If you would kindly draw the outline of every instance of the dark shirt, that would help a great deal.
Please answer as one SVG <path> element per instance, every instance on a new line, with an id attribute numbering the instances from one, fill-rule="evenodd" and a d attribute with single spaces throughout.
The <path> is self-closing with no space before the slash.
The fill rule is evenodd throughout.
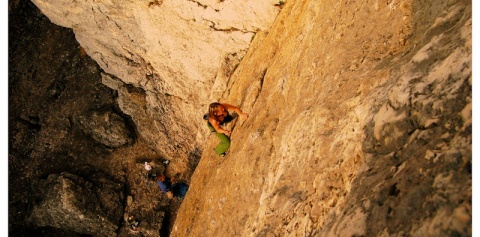
<path id="1" fill-rule="evenodd" d="M 222 126 L 227 123 L 231 122 L 234 118 L 233 116 L 228 113 L 227 114 L 227 115 L 221 123 L 219 120 L 219 125 Z M 207 121 L 207 125 L 210 130 L 210 131 L 215 132 L 216 132 L 215 128 L 211 125 L 211 123 Z"/>

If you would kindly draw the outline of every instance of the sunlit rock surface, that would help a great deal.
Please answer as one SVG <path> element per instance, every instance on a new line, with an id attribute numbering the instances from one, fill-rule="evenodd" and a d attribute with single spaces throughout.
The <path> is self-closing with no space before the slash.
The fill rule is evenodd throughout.
<path id="1" fill-rule="evenodd" d="M 249 51 L 233 75 L 223 100 L 240 105 L 251 116 L 246 122 L 238 121 L 234 129 L 230 151 L 225 158 L 217 157 L 211 150 L 218 142 L 214 135 L 210 138 L 191 182 L 191 189 L 179 211 L 172 236 L 428 236 L 471 235 L 471 140 L 471 84 L 471 6 L 469 2 L 381 1 L 354 2 L 320 1 L 288 1 L 270 30 L 257 34 Z"/>

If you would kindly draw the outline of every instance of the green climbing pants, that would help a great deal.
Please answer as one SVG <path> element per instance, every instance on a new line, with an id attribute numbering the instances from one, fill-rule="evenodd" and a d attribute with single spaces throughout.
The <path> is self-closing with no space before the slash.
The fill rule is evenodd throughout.
<path id="1" fill-rule="evenodd" d="M 224 134 L 222 133 L 216 132 L 215 128 L 208 122 L 207 123 L 207 124 L 209 128 L 212 132 L 215 132 L 215 134 L 220 140 L 220 142 L 214 150 L 217 155 L 221 155 L 227 151 L 230 145 L 230 138 Z"/>

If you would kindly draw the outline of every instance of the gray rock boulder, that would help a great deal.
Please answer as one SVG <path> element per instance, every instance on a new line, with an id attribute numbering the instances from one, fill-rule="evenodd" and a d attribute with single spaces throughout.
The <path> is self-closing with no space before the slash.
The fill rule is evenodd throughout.
<path id="1" fill-rule="evenodd" d="M 127 144 L 133 141 L 132 133 L 128 127 L 125 120 L 117 114 L 111 111 L 101 112 L 96 111 L 88 115 L 79 117 L 78 121 L 83 130 L 96 141 L 105 145 L 109 147 L 119 147 L 123 145 Z"/>
<path id="2" fill-rule="evenodd" d="M 94 177 L 91 182 L 72 174 L 66 172 L 59 174 L 50 174 L 46 180 L 39 181 L 38 187 L 41 194 L 40 201 L 34 207 L 29 219 L 34 225 L 41 227 L 48 226 L 90 235 L 95 236 L 117 236 L 116 232 L 123 217 L 123 203 L 124 199 L 123 184 L 116 183 L 103 177 Z"/>

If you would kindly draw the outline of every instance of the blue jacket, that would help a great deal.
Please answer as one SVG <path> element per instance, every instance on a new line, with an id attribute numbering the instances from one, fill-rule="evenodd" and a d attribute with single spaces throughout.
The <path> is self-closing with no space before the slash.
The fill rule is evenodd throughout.
<path id="1" fill-rule="evenodd" d="M 165 181 L 161 182 L 162 181 L 157 180 L 157 183 L 159 187 L 162 192 L 166 193 L 171 190 L 172 185 L 169 179 L 167 178 L 166 177 Z"/>

